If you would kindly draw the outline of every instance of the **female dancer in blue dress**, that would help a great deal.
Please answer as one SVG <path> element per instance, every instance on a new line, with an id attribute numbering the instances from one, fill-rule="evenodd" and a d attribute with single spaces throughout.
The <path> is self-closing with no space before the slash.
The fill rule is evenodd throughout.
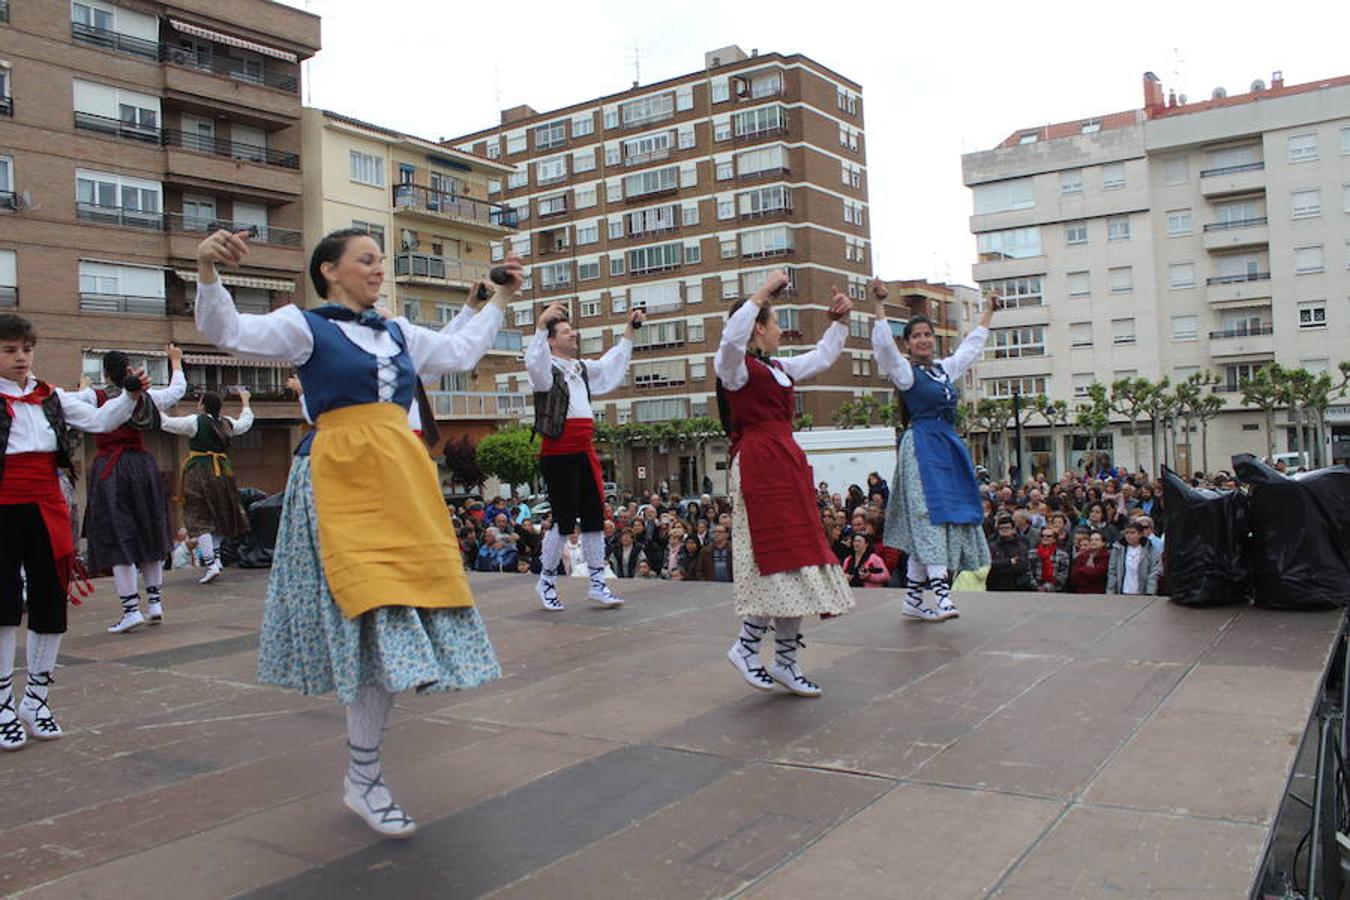
<path id="1" fill-rule="evenodd" d="M 366 232 L 350 228 L 326 236 L 311 254 L 310 275 L 318 294 L 330 303 L 308 311 L 291 304 L 266 315 L 240 315 L 216 276 L 215 264 L 236 264 L 248 250 L 244 235 L 219 230 L 200 245 L 196 320 L 199 329 L 211 341 L 230 350 L 289 363 L 298 369 L 307 412 L 317 424 L 309 453 L 292 464 L 265 607 L 259 654 L 259 680 L 314 694 L 335 690 L 346 707 L 350 763 L 344 781 L 344 803 L 379 833 L 397 838 L 412 834 L 416 824 L 394 800 L 381 775 L 380 746 L 394 692 L 467 689 L 498 677 L 501 671 L 469 590 L 434 465 L 409 426 L 408 413 L 416 377 L 471 370 L 491 346 L 507 303 L 523 281 L 518 258 L 507 261 L 508 283 L 462 328 L 446 335 L 412 325 L 402 318 L 383 319 L 374 309 L 384 277 L 382 251 Z"/>
<path id="2" fill-rule="evenodd" d="M 941 621 L 959 615 L 950 597 L 951 572 L 977 569 L 989 564 L 989 550 L 981 528 L 983 512 L 972 460 L 953 425 L 960 396 L 959 381 L 982 353 L 998 298 L 990 297 L 979 323 L 949 358 L 935 359 L 937 343 L 932 321 L 922 314 L 908 319 L 901 336 L 909 357 L 901 355 L 887 321 L 885 306 L 887 290 L 879 280 L 871 283 L 876 316 L 871 340 L 878 367 L 900 391 L 910 421 L 900 442 L 884 530 L 886 543 L 904 550 L 908 557 L 904 615 L 928 621 Z M 936 608 L 925 605 L 924 587 L 932 589 Z"/>

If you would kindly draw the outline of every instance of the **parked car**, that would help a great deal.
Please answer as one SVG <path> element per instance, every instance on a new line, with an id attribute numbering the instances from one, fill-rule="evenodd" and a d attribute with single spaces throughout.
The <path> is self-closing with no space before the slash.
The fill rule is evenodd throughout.
<path id="1" fill-rule="evenodd" d="M 469 501 L 475 501 L 482 502 L 483 498 L 480 493 L 450 492 L 443 492 L 443 498 L 447 506 L 462 506 Z"/>
<path id="2" fill-rule="evenodd" d="M 605 501 L 613 504 L 617 502 L 619 493 L 618 485 L 614 482 L 603 482 L 603 489 Z"/>

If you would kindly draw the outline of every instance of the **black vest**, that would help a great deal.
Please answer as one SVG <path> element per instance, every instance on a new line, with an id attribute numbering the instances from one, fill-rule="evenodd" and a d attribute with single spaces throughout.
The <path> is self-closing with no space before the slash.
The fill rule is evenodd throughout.
<path id="1" fill-rule="evenodd" d="M 66 469 L 73 474 L 70 437 L 58 393 L 54 389 L 50 396 L 40 404 L 47 421 L 55 435 L 57 444 L 56 457 L 58 466 Z M 7 407 L 0 403 L 0 477 L 3 472 L 12 422 Z"/>
<path id="2" fill-rule="evenodd" d="M 557 366 L 551 366 L 553 380 L 549 391 L 534 391 L 534 405 L 535 411 L 534 432 L 546 438 L 558 438 L 563 434 L 570 402 L 570 393 L 565 375 Z M 587 391 L 588 402 L 591 398 L 587 368 L 582 361 L 580 367 L 580 374 Z"/>

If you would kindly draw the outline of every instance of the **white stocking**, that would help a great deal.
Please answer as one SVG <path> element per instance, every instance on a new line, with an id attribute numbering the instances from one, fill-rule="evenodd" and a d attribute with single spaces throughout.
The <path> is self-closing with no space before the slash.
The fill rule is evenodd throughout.
<path id="1" fill-rule="evenodd" d="M 541 557 L 541 577 L 547 580 L 556 578 L 561 560 L 564 542 L 560 532 L 559 526 L 554 524 L 544 536 L 542 544 Z"/>
<path id="2" fill-rule="evenodd" d="M 140 568 L 141 574 L 148 591 L 152 588 L 158 588 L 162 586 L 164 565 L 163 560 L 148 562 L 141 563 Z"/>
<path id="3" fill-rule="evenodd" d="M 124 598 L 138 593 L 137 571 L 135 565 L 125 564 L 123 565 L 114 565 L 112 568 L 115 586 L 119 596 Z"/>
<path id="4" fill-rule="evenodd" d="M 909 581 L 922 584 L 927 578 L 927 568 L 917 558 L 914 554 L 910 554 L 907 559 L 907 577 Z"/>
<path id="5" fill-rule="evenodd" d="M 948 578 L 948 568 L 944 565 L 929 565 L 925 567 L 926 573 L 928 579 L 935 584 L 944 581 Z"/>
<path id="6" fill-rule="evenodd" d="M 393 695 L 381 687 L 363 684 L 359 690 L 356 700 L 346 705 L 346 713 L 351 770 L 371 780 L 378 779 L 381 773 L 380 754 L 384 731 L 392 704 Z"/>
<path id="7" fill-rule="evenodd" d="M 215 561 L 215 548 L 212 534 L 208 533 L 204 533 L 197 538 L 197 545 L 200 550 L 204 564 L 208 566 Z"/>
<path id="8" fill-rule="evenodd" d="M 0 626 L 0 681 L 5 681 L 12 676 L 16 654 L 18 626 Z"/>

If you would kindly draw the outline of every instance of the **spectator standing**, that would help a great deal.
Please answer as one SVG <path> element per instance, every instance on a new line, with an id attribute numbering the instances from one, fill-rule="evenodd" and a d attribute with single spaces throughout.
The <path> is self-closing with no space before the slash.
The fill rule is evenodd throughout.
<path id="1" fill-rule="evenodd" d="M 1071 564 L 1070 575 L 1071 592 L 1085 594 L 1105 594 L 1109 560 L 1109 555 L 1102 532 L 1089 532 L 1087 539 L 1087 547 L 1076 555 Z"/>
<path id="2" fill-rule="evenodd" d="M 714 528 L 711 542 L 700 550 L 696 564 L 697 580 L 705 581 L 728 582 L 734 581 L 732 551 L 729 528 L 718 523 Z"/>
<path id="3" fill-rule="evenodd" d="M 1070 564 L 1069 553 L 1060 543 L 1058 530 L 1051 526 L 1047 526 L 1041 529 L 1039 542 L 1034 550 L 1033 571 L 1037 590 L 1043 592 L 1064 592 L 1067 587 Z"/>
<path id="4" fill-rule="evenodd" d="M 1137 521 L 1128 523 L 1124 528 L 1122 541 L 1111 547 L 1108 564 L 1106 592 L 1114 594 L 1136 594 L 1153 595 L 1157 593 L 1158 583 L 1161 572 L 1161 558 L 1146 539 Z"/>
<path id="5" fill-rule="evenodd" d="M 880 556 L 875 552 L 871 541 L 863 534 L 855 534 L 852 539 L 850 551 L 843 564 L 844 573 L 851 587 L 880 588 L 885 587 L 890 577 L 889 571 Z"/>
<path id="6" fill-rule="evenodd" d="M 997 519 L 995 540 L 989 544 L 990 568 L 986 581 L 987 591 L 1024 591 L 1034 589 L 1035 581 L 1030 549 L 1025 538 L 1018 533 L 1012 516 L 1002 515 Z"/>

